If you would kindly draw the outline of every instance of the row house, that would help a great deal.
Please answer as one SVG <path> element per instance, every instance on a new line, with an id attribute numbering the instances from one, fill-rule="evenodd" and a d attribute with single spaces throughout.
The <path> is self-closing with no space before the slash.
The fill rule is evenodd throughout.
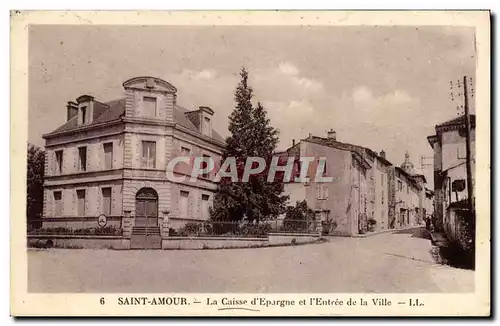
<path id="1" fill-rule="evenodd" d="M 325 168 L 322 172 L 324 176 L 333 178 L 331 182 L 316 182 L 315 177 L 317 164 L 311 165 L 308 174 L 307 181 L 302 183 L 290 182 L 285 185 L 285 191 L 290 197 L 291 204 L 305 199 L 311 209 L 315 210 L 317 220 L 326 221 L 330 220 L 336 222 L 337 226 L 334 233 L 341 235 L 355 235 L 363 231 L 369 220 L 375 221 L 375 230 L 382 230 L 415 225 L 420 222 L 423 202 L 425 177 L 410 167 L 405 160 L 401 168 L 396 166 L 386 159 L 384 151 L 377 153 L 369 148 L 337 141 L 335 131 L 329 130 L 326 137 L 321 137 L 310 135 L 288 149 L 283 155 L 298 157 L 312 157 L 316 160 L 325 158 Z M 296 167 L 294 171 L 300 171 L 300 167 Z"/>
<path id="2" fill-rule="evenodd" d="M 219 161 L 225 140 L 212 128 L 214 112 L 210 107 L 200 107 L 194 110 L 188 110 L 177 104 L 177 89 L 168 82 L 156 77 L 136 77 L 123 82 L 124 96 L 115 100 L 102 102 L 89 95 L 83 95 L 67 104 L 67 121 L 54 131 L 44 135 L 46 149 L 43 227 L 67 226 L 72 227 L 95 226 L 95 219 L 102 214 L 106 215 L 108 224 L 121 225 L 123 216 L 130 216 L 131 224 L 123 227 L 145 226 L 158 227 L 160 219 L 168 217 L 172 223 L 184 223 L 188 220 L 207 220 L 216 185 L 212 180 L 215 175 L 205 174 L 195 182 L 176 182 L 166 178 L 166 166 L 174 156 L 208 156 Z"/>
<path id="3" fill-rule="evenodd" d="M 427 137 L 428 141 L 434 152 L 434 204 L 435 224 L 438 229 L 443 229 L 444 225 L 449 224 L 449 209 L 456 203 L 464 202 L 468 196 L 466 177 L 466 142 L 465 115 L 459 117 L 442 123 L 435 126 L 435 134 Z M 474 187 L 475 177 L 475 115 L 470 115 L 471 131 L 471 152 L 472 184 Z"/>

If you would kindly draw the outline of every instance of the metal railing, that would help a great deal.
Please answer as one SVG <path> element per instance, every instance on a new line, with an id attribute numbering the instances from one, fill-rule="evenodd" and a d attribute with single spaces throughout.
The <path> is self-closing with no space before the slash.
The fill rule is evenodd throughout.
<path id="1" fill-rule="evenodd" d="M 267 237 L 269 233 L 298 233 L 317 234 L 322 230 L 318 227 L 325 224 L 318 221 L 304 220 L 270 220 L 257 223 L 251 223 L 244 221 L 213 221 L 209 220 L 203 221 L 196 220 L 192 221 L 185 219 L 179 219 L 171 218 L 169 222 L 169 236 L 192 237 L 210 236 L 231 237 Z"/>
<path id="2" fill-rule="evenodd" d="M 113 236 L 123 236 L 123 221 L 121 216 L 108 216 L 106 226 L 99 226 L 97 217 L 64 217 L 52 218 L 32 219 L 27 221 L 27 235 L 70 235 Z"/>

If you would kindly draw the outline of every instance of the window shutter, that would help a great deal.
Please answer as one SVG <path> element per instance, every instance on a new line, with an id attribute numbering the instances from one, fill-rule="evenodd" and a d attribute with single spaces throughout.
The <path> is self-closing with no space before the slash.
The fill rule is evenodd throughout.
<path id="1" fill-rule="evenodd" d="M 150 150 L 150 167 L 155 168 L 156 168 L 156 144 L 155 142 L 151 142 L 150 145 L 151 149 Z"/>

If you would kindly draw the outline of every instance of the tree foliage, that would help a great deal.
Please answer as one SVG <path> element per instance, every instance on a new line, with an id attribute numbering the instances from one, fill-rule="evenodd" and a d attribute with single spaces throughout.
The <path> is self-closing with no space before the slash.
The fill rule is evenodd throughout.
<path id="1" fill-rule="evenodd" d="M 304 220 L 311 221 L 315 220 L 315 215 L 314 211 L 310 208 L 309 207 L 306 200 L 301 200 L 303 201 L 297 201 L 295 206 L 287 206 L 286 211 L 285 218 L 283 219 L 288 220 Z"/>
<path id="2" fill-rule="evenodd" d="M 34 222 L 41 218 L 43 213 L 43 185 L 44 175 L 45 151 L 39 147 L 28 143 L 27 156 L 27 221 L 29 226 L 37 223 Z"/>
<path id="3" fill-rule="evenodd" d="M 235 157 L 238 174 L 238 182 L 233 182 L 228 178 L 223 178 L 219 184 L 214 200 L 214 206 L 210 213 L 212 219 L 217 221 L 230 220 L 236 221 L 244 219 L 253 222 L 275 217 L 283 212 L 288 197 L 283 195 L 284 187 L 282 182 L 267 182 L 268 169 L 278 142 L 278 131 L 271 126 L 266 110 L 260 102 L 255 108 L 252 104 L 253 90 L 248 83 L 248 71 L 243 68 L 240 73 L 241 79 L 236 89 L 234 98 L 236 105 L 229 118 L 229 127 L 230 135 L 226 140 L 226 146 L 223 152 L 222 158 Z M 241 182 L 246 161 L 250 157 L 262 157 L 266 162 L 266 169 L 260 174 L 250 176 L 249 182 Z"/>
<path id="4" fill-rule="evenodd" d="M 310 222 L 315 220 L 315 214 L 313 210 L 309 207 L 306 200 L 301 201 L 297 201 L 295 206 L 287 206 L 285 216 L 283 222 L 283 231 L 307 231 L 310 226 Z"/>

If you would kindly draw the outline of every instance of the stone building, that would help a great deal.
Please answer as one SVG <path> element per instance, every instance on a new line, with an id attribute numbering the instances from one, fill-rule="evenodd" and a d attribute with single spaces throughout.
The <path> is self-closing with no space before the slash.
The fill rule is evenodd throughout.
<path id="1" fill-rule="evenodd" d="M 413 163 L 411 161 L 409 152 L 405 152 L 405 161 L 401 165 L 400 170 L 398 170 L 400 177 L 399 179 L 408 179 L 403 181 L 406 185 L 407 191 L 406 196 L 409 197 L 401 201 L 410 204 L 403 207 L 399 207 L 399 211 L 400 215 L 403 214 L 402 209 L 407 216 L 406 224 L 411 225 L 415 225 L 423 223 L 425 219 L 425 211 L 424 211 L 426 195 L 425 188 L 426 179 L 422 171 L 414 167 Z"/>
<path id="2" fill-rule="evenodd" d="M 424 184 L 426 179 L 411 166 L 411 162 L 405 161 L 402 168 L 395 166 L 386 159 L 384 151 L 377 153 L 369 148 L 337 141 L 335 131 L 330 130 L 325 138 L 311 135 L 291 147 L 286 151 L 286 155 L 298 157 L 313 157 L 316 161 L 323 156 L 326 160 L 324 177 L 333 177 L 333 182 L 314 182 L 317 164 L 310 168 L 307 182 L 301 183 L 290 182 L 285 185 L 285 191 L 290 197 L 290 201 L 292 205 L 297 201 L 306 200 L 310 208 L 316 212 L 316 217 L 320 220 L 332 220 L 336 222 L 337 227 L 334 234 L 347 235 L 351 236 L 360 233 L 369 220 L 375 221 L 374 231 L 411 226 L 419 223 L 424 202 L 421 196 L 425 196 Z M 301 167 L 297 167 L 294 171 L 299 171 Z M 413 172 L 406 172 L 405 168 Z"/>
<path id="3" fill-rule="evenodd" d="M 428 218 L 432 218 L 432 217 L 434 213 L 434 191 L 427 188 L 425 190 L 426 194 L 425 192 L 426 197 L 424 207 L 424 213 L 427 219 Z"/>
<path id="4" fill-rule="evenodd" d="M 435 126 L 435 134 L 427 137 L 428 141 L 434 152 L 434 205 L 435 221 L 437 229 L 443 229 L 448 209 L 452 203 L 460 202 L 466 199 L 468 195 L 466 179 L 466 143 L 465 116 L 458 117 Z M 475 115 L 470 115 L 471 127 L 471 155 L 472 177 L 472 183 L 474 186 L 475 174 Z"/>
<path id="5" fill-rule="evenodd" d="M 395 199 L 394 203 L 395 211 L 394 209 L 395 217 L 395 227 L 415 226 L 424 220 L 420 218 L 423 207 L 423 202 L 419 199 L 423 189 L 412 177 L 412 176 L 402 168 L 398 167 L 395 167 Z"/>
<path id="6" fill-rule="evenodd" d="M 104 213 L 107 217 L 108 225 L 122 226 L 124 234 L 132 231 L 133 227 L 144 227 L 159 228 L 167 218 L 171 225 L 184 223 L 188 220 L 202 220 L 208 218 L 208 211 L 216 185 L 213 181 L 213 173 L 205 174 L 195 182 L 176 182 L 166 179 L 167 163 L 175 156 L 209 156 L 218 162 L 225 140 L 212 128 L 214 112 L 210 107 L 200 107 L 195 110 L 187 110 L 177 104 L 176 87 L 157 77 L 136 77 L 123 82 L 124 96 L 116 100 L 101 102 L 89 95 L 83 95 L 67 104 L 67 121 L 57 129 L 44 135 L 46 151 L 43 227 L 65 226 L 70 227 L 95 227 L 97 217 Z"/>

